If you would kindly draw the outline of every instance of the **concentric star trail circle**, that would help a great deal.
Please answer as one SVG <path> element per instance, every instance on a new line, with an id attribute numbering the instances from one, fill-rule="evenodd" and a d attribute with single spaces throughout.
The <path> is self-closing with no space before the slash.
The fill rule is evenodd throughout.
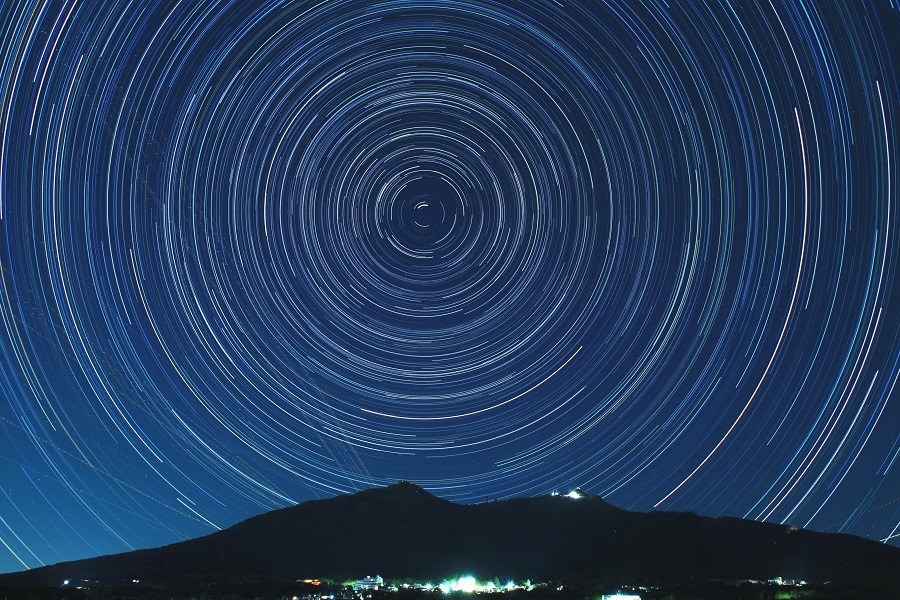
<path id="1" fill-rule="evenodd" d="M 18 0 L 0 8 L 0 242 L 3 495 L 0 499 L 0 566 L 7 570 L 182 539 L 288 503 L 408 478 L 454 500 L 532 494 L 578 486 L 629 509 L 670 508 L 785 522 L 893 541 L 900 526 L 900 411 L 897 407 L 900 295 L 896 292 L 898 10 L 890 1 L 749 3 L 404 1 L 92 3 L 75 0 Z"/>

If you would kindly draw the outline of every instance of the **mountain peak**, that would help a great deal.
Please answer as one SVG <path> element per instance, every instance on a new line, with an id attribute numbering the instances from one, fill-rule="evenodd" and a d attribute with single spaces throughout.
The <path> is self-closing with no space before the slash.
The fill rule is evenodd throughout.
<path id="1" fill-rule="evenodd" d="M 392 502 L 404 500 L 441 500 L 423 488 L 408 481 L 402 480 L 384 487 L 367 489 L 352 495 L 373 499 L 378 498 L 387 499 Z"/>
<path id="2" fill-rule="evenodd" d="M 406 493 L 423 493 L 431 495 L 431 494 L 421 487 L 415 484 L 405 480 L 401 480 L 386 487 L 385 489 Z"/>

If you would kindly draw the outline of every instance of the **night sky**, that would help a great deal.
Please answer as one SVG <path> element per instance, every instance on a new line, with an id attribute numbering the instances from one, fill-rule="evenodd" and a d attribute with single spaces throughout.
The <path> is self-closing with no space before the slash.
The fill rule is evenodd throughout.
<path id="1" fill-rule="evenodd" d="M 0 12 L 0 572 L 162 544 L 203 535 L 264 511 L 406 479 L 461 503 L 582 488 L 624 508 L 738 516 L 900 543 L 900 154 L 900 7 L 895 0 L 591 0 L 181 1 L 2 0 Z"/>

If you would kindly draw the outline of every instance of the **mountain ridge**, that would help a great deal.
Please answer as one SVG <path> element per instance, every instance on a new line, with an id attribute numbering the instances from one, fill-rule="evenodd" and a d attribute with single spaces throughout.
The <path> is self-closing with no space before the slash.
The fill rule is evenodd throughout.
<path id="1" fill-rule="evenodd" d="M 23 572 L 0 575 L 0 584 L 57 584 L 64 579 L 108 582 L 133 580 L 176 582 L 323 579 L 346 580 L 377 573 L 387 577 L 433 580 L 466 573 L 485 578 L 585 581 L 615 580 L 664 584 L 716 579 L 769 579 L 779 576 L 816 582 L 895 581 L 900 573 L 900 549 L 850 535 L 818 533 L 789 526 L 671 512 L 636 513 L 620 509 L 593 495 L 577 499 L 561 496 L 519 498 L 464 505 L 442 499 L 413 484 L 402 482 L 385 487 L 305 502 L 252 517 L 219 532 L 162 547 L 60 563 Z"/>

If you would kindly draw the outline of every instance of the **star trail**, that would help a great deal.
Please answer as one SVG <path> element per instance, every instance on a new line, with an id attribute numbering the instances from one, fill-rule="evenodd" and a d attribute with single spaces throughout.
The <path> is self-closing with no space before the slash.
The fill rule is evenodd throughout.
<path id="1" fill-rule="evenodd" d="M 900 7 L 892 0 L 625 1 L 359 0 L 173 0 L 169 2 L 4 0 L 0 10 L 0 572 L 180 541 L 301 501 L 409 479 L 444 498 L 469 502 L 582 488 L 624 508 L 735 516 L 855 534 L 900 545 L 900 259 L 897 227 Z"/>

